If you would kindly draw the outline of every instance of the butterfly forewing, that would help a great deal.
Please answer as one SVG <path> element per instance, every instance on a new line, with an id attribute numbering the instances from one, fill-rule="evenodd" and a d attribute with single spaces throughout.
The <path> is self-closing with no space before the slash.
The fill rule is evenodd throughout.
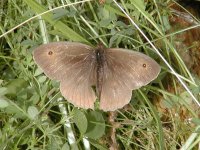
<path id="1" fill-rule="evenodd" d="M 60 82 L 60 89 L 63 96 L 70 102 L 76 106 L 86 108 L 93 108 L 94 103 L 95 99 L 95 94 L 90 86 L 95 85 L 96 81 L 95 58 L 95 54 L 92 47 L 84 44 L 72 42 L 55 42 L 53 43 L 47 44 L 39 46 L 34 52 L 34 59 L 39 66 L 41 67 L 44 72 L 49 78 L 59 80 Z"/>
<path id="2" fill-rule="evenodd" d="M 72 42 L 52 42 L 54 43 L 45 44 L 40 46 L 34 50 L 34 59 L 38 65 L 42 68 L 44 72 L 48 77 L 52 79 L 61 80 L 67 77 L 64 75 L 70 72 L 71 72 L 74 67 L 78 67 L 78 66 L 82 67 L 84 64 L 82 63 L 85 58 L 92 52 L 92 48 L 89 46 L 84 44 Z"/>
<path id="3" fill-rule="evenodd" d="M 100 103 L 100 108 L 107 111 L 112 111 L 122 107 L 130 101 L 132 93 L 132 90 L 137 89 L 147 84 L 153 80 L 157 77 L 159 72 L 160 72 L 160 67 L 154 60 L 147 56 L 141 53 L 128 50 L 124 49 L 112 48 L 114 49 L 107 49 L 105 54 L 106 58 L 106 61 L 104 67 L 104 78 L 102 86 L 101 98 Z"/>

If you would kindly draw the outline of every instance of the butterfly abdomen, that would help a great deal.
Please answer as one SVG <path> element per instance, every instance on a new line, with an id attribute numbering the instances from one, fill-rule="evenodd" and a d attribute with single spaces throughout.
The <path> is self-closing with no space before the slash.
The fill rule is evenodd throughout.
<path id="1" fill-rule="evenodd" d="M 104 65 L 106 61 L 105 59 L 105 55 L 104 52 L 105 54 L 104 48 L 100 46 L 101 47 L 98 47 L 95 51 L 96 56 L 97 68 L 96 68 L 97 75 L 96 90 L 97 96 L 100 100 L 102 87 L 104 72 Z"/>

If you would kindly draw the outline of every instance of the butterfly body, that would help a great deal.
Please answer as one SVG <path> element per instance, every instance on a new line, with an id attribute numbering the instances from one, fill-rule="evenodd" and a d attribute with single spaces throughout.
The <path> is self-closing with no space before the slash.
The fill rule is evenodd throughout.
<path id="1" fill-rule="evenodd" d="M 101 98 L 101 94 L 102 86 L 104 75 L 104 66 L 106 65 L 106 61 L 107 61 L 105 56 L 105 52 L 104 48 L 101 44 L 95 49 L 96 59 L 96 71 L 97 75 L 96 80 L 97 78 L 96 85 L 96 90 L 97 96 L 100 100 Z"/>
<path id="2" fill-rule="evenodd" d="M 40 46 L 34 50 L 34 59 L 38 65 L 42 68 L 44 72 L 49 78 L 54 79 L 60 81 L 60 86 L 61 94 L 70 102 L 76 106 L 84 108 L 94 108 L 94 103 L 96 99 L 96 95 L 92 88 L 93 84 L 96 86 L 96 90 L 97 96 L 100 100 L 100 109 L 107 111 L 112 111 L 122 107 L 130 101 L 133 90 L 145 85 L 156 78 L 160 71 L 160 66 L 152 59 L 146 55 L 141 53 L 119 48 L 105 48 L 100 45 L 96 48 L 91 47 L 87 45 L 75 42 L 52 42 L 54 43 L 45 44 Z"/>

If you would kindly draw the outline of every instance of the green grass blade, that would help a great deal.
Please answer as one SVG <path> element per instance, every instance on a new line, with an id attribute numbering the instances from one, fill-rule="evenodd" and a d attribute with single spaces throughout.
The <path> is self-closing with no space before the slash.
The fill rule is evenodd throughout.
<path id="1" fill-rule="evenodd" d="M 47 13 L 49 14 L 42 15 L 42 18 L 46 21 L 52 25 L 58 30 L 63 33 L 66 38 L 74 41 L 77 41 L 85 43 L 90 44 L 88 41 L 79 34 L 78 34 L 69 27 L 66 25 L 61 21 L 57 21 L 53 20 L 53 14 L 51 13 Z M 38 3 L 34 1 L 30 0 L 24 0 L 24 2 L 26 2 L 28 6 L 32 8 L 32 10 L 39 14 L 39 13 L 43 13 L 43 12 L 47 11 L 45 8 Z"/>

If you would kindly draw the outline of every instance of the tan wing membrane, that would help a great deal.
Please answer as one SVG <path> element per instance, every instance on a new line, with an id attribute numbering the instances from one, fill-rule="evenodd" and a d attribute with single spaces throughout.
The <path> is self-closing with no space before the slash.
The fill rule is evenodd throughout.
<path id="1" fill-rule="evenodd" d="M 107 111 L 112 111 L 122 107 L 128 103 L 130 101 L 132 93 L 132 90 L 137 89 L 147 84 L 153 80 L 157 77 L 160 71 L 160 67 L 154 60 L 147 56 L 141 53 L 123 49 L 119 49 L 115 48 L 117 49 L 107 49 L 106 52 L 106 64 L 107 64 L 104 69 L 104 81 L 103 81 L 101 97 L 100 104 L 100 108 Z"/>
<path id="2" fill-rule="evenodd" d="M 96 99 L 95 93 L 92 88 L 92 85 L 95 85 L 96 78 L 96 74 L 95 65 L 91 63 L 93 62 L 91 61 L 87 61 L 87 59 L 83 60 L 85 61 L 84 65 L 76 67 L 72 67 L 74 68 L 68 72 L 70 73 L 67 75 L 67 79 L 61 82 L 60 89 L 63 96 L 70 102 L 76 106 L 79 107 L 87 109 L 89 108 L 93 109 L 94 107 L 94 103 Z"/>
<path id="3" fill-rule="evenodd" d="M 109 71 L 105 73 L 106 75 L 105 77 L 104 75 L 104 80 L 102 90 L 100 104 L 100 109 L 104 110 L 105 111 L 113 111 L 119 108 L 121 108 L 129 102 L 131 98 L 132 92 L 132 91 L 126 84 L 118 75 L 114 74 L 114 72 Z"/>
<path id="4" fill-rule="evenodd" d="M 82 75 L 80 71 L 76 76 L 70 78 L 70 80 L 68 80 L 61 82 L 60 89 L 62 94 L 67 100 L 73 104 L 78 107 L 85 108 L 89 108 L 93 109 L 94 107 L 94 103 L 96 99 L 95 93 L 92 89 L 92 85 L 91 85 L 89 76 L 87 71 L 85 72 L 81 72 L 83 73 Z"/>
<path id="5" fill-rule="evenodd" d="M 92 50 L 92 47 L 88 46 L 84 44 L 72 42 L 55 42 L 51 43 L 42 45 L 35 49 L 33 55 L 36 62 L 43 70 L 44 72 L 49 78 L 54 79 L 61 81 L 62 79 L 66 79 L 66 73 L 71 72 L 72 68 L 80 66 L 81 68 L 83 64 L 83 60 L 88 57 Z"/>
<path id="6" fill-rule="evenodd" d="M 96 81 L 95 57 L 95 53 L 93 52 L 93 48 L 83 44 L 72 42 L 56 42 L 39 46 L 34 52 L 34 59 L 38 65 L 42 68 L 44 72 L 49 78 L 59 80 L 60 82 L 60 89 L 62 94 L 67 100 L 73 104 L 78 107 L 87 108 L 94 108 L 95 94 L 90 86 L 95 85 Z"/>

